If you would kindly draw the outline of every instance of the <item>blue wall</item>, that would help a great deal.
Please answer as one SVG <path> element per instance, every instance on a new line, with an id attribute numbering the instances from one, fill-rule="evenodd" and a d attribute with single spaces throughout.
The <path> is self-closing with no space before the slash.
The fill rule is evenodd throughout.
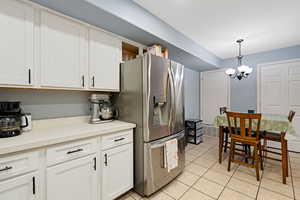
<path id="1" fill-rule="evenodd" d="M 236 111 L 245 112 L 249 109 L 256 109 L 257 105 L 257 73 L 256 68 L 258 64 L 273 62 L 284 60 L 300 58 L 300 45 L 295 46 L 263 52 L 255 54 L 247 55 L 243 58 L 243 63 L 250 66 L 254 68 L 252 74 L 246 79 L 240 81 L 238 80 L 231 80 L 231 110 Z M 231 59 L 226 59 L 221 62 L 221 66 L 225 68 L 233 67 L 237 67 L 237 62 L 236 58 L 229 58 Z"/>
<path id="2" fill-rule="evenodd" d="M 184 73 L 184 95 L 185 115 L 185 119 L 199 119 L 200 117 L 200 73 L 197 71 L 187 68 L 185 68 Z"/>

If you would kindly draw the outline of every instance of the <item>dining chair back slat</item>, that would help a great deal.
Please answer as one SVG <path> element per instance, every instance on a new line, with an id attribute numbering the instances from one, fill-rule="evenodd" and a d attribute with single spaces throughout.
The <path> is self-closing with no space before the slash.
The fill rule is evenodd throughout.
<path id="1" fill-rule="evenodd" d="M 252 127 L 252 120 L 250 117 L 249 122 L 249 126 L 247 134 L 249 137 L 251 135 Z"/>
<path id="2" fill-rule="evenodd" d="M 238 119 L 234 118 L 234 126 L 235 126 L 234 130 L 234 134 L 238 134 L 237 120 Z M 229 125 L 229 130 L 232 130 L 230 123 Z M 228 115 L 227 114 L 227 116 L 228 116 Z M 231 132 L 230 131 L 230 133 L 231 133 Z"/>

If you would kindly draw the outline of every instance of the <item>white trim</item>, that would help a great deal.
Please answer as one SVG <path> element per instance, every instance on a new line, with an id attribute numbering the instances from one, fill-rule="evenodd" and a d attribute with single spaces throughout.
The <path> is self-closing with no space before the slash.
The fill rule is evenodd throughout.
<path id="1" fill-rule="evenodd" d="M 257 65 L 257 112 L 260 113 L 261 113 L 261 66 L 259 65 Z"/>
<path id="2" fill-rule="evenodd" d="M 261 71 L 262 67 L 267 67 L 278 64 L 283 64 L 287 63 L 300 62 L 300 59 L 296 58 L 298 59 L 292 59 L 277 61 L 273 62 L 263 63 L 257 65 L 257 112 L 261 113 Z"/>
<path id="3" fill-rule="evenodd" d="M 203 120 L 203 72 L 200 72 L 200 99 L 199 97 L 200 101 L 200 119 Z"/>
<path id="4" fill-rule="evenodd" d="M 202 121 L 203 119 L 203 109 L 204 105 L 203 98 L 203 93 L 205 86 L 203 80 L 203 74 L 207 73 L 224 72 L 225 75 L 225 68 L 220 68 L 222 69 L 212 70 L 208 71 L 200 72 L 200 114 Z M 229 76 L 226 76 L 227 82 L 227 106 L 230 110 L 231 106 L 231 80 Z"/>

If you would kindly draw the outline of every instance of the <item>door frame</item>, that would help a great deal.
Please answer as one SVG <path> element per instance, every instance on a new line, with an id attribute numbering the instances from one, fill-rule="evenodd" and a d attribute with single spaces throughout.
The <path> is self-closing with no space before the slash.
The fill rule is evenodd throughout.
<path id="1" fill-rule="evenodd" d="M 280 64 L 291 63 L 296 62 L 300 62 L 300 59 L 298 58 L 296 59 L 290 59 L 278 61 L 273 62 L 263 63 L 257 65 L 257 112 L 260 113 L 261 111 L 261 69 L 264 67 L 273 66 L 271 65 Z"/>
<path id="2" fill-rule="evenodd" d="M 224 72 L 224 75 L 226 75 L 227 87 L 227 108 L 229 108 L 230 110 L 231 104 L 231 80 L 229 76 L 225 74 L 225 72 L 226 68 L 221 68 L 214 70 L 204 71 L 200 72 L 200 119 L 203 119 L 203 106 L 204 108 L 203 99 L 204 89 L 205 87 L 203 79 L 204 74 L 208 73 L 223 72 Z"/>

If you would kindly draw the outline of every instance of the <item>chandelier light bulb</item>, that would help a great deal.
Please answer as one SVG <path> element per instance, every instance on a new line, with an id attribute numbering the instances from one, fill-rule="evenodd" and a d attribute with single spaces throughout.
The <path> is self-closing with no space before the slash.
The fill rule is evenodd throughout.
<path id="1" fill-rule="evenodd" d="M 242 65 L 238 67 L 238 71 L 241 73 L 245 73 L 251 69 L 249 67 L 245 65 Z"/>
<path id="2" fill-rule="evenodd" d="M 236 70 L 232 68 L 227 69 L 225 72 L 227 75 L 231 75 L 230 76 L 235 74 Z"/>
<path id="3" fill-rule="evenodd" d="M 248 67 L 248 70 L 244 73 L 248 74 L 252 73 L 253 69 L 253 68 Z"/>

